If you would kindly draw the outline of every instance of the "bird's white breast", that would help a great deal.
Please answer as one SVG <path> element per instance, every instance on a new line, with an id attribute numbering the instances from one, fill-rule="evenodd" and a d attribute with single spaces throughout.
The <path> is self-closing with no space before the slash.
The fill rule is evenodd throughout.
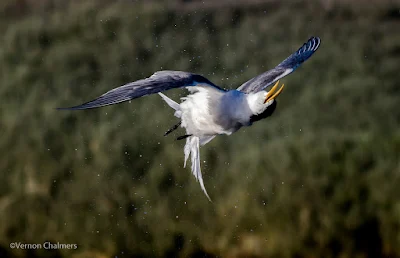
<path id="1" fill-rule="evenodd" d="M 181 113 L 182 126 L 186 128 L 187 134 L 198 136 L 211 135 L 219 134 L 223 129 L 221 126 L 214 122 L 213 113 L 212 115 L 213 110 L 210 106 L 210 91 L 215 94 L 220 94 L 220 93 L 205 87 L 191 87 L 187 89 L 194 93 L 182 98 L 183 101 L 180 105 L 181 110 L 182 114 Z"/>
<path id="2" fill-rule="evenodd" d="M 193 94 L 181 99 L 185 100 L 180 105 L 182 113 L 181 117 L 182 121 L 182 126 L 186 128 L 187 134 L 198 136 L 221 134 L 230 134 L 238 130 L 241 126 L 250 124 L 249 123 L 252 112 L 248 104 L 247 95 L 241 92 L 234 90 L 225 92 L 208 87 L 189 87 Z"/>

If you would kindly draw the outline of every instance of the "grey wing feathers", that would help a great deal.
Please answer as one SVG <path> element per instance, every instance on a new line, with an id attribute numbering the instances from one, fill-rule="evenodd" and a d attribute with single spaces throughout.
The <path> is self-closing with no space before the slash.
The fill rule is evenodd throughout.
<path id="1" fill-rule="evenodd" d="M 198 85 L 198 84 L 210 86 L 218 89 L 223 90 L 211 82 L 206 78 L 200 75 L 179 71 L 158 71 L 148 78 L 129 83 L 109 91 L 97 98 L 93 100 L 77 106 L 62 108 L 57 108 L 63 110 L 79 110 L 96 108 L 119 103 L 127 101 L 144 96 L 164 91 L 175 88 L 185 87 Z"/>
<path id="2" fill-rule="evenodd" d="M 319 48 L 321 42 L 320 38 L 316 37 L 311 37 L 307 42 L 294 53 L 287 58 L 274 68 L 266 72 L 255 77 L 241 85 L 238 89 L 239 90 L 245 93 L 257 92 L 262 90 L 271 84 L 283 77 L 293 72 L 297 68 L 305 61 L 312 56 L 315 51 Z"/>

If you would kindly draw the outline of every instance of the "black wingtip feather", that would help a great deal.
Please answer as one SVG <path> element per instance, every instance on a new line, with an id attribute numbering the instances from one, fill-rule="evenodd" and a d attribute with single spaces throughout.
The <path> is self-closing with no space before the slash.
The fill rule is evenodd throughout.
<path id="1" fill-rule="evenodd" d="M 304 62 L 312 56 L 319 47 L 321 43 L 321 39 L 318 37 L 313 37 L 315 36 L 311 37 L 310 37 L 308 41 L 301 46 L 298 50 L 286 59 L 280 64 L 279 63 L 278 67 L 281 67 L 294 70 L 297 68 Z"/>

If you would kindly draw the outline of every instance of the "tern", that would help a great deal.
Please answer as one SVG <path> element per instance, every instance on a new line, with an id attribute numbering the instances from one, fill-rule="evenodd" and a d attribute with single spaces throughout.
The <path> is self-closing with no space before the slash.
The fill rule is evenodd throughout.
<path id="1" fill-rule="evenodd" d="M 64 108 L 57 108 L 63 110 L 79 110 L 97 108 L 120 103 L 148 95 L 158 93 L 168 106 L 175 110 L 174 115 L 181 120 L 163 135 L 167 135 L 180 126 L 186 130 L 185 134 L 176 139 L 187 139 L 184 148 L 184 167 L 186 167 L 186 161 L 191 155 L 191 171 L 200 185 L 202 190 L 208 199 L 211 200 L 204 185 L 200 165 L 200 155 L 199 148 L 212 140 L 215 136 L 223 134 L 230 135 L 244 126 L 250 126 L 255 122 L 270 116 L 275 110 L 277 104 L 276 99 L 283 89 L 283 84 L 278 90 L 279 80 L 292 72 L 313 55 L 320 45 L 321 41 L 319 37 L 312 37 L 296 51 L 274 68 L 259 75 L 249 80 L 236 89 L 230 90 L 223 89 L 201 75 L 182 71 L 159 71 L 147 78 L 135 81 L 113 89 L 93 100 L 80 105 Z M 185 97 L 181 98 L 182 102 L 178 103 L 161 93 L 168 90 L 182 87 L 186 87 L 190 94 Z M 264 91 L 267 87 L 275 83 L 269 91 Z"/>

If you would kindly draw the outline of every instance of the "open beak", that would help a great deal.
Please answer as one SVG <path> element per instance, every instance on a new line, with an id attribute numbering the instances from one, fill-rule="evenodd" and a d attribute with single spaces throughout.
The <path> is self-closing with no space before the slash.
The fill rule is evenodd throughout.
<path id="1" fill-rule="evenodd" d="M 277 88 L 279 84 L 279 79 L 267 94 L 265 99 L 264 104 L 271 100 L 275 99 L 282 91 L 284 87 L 284 84 L 282 84 L 281 89 L 280 87 L 278 91 Z"/>

